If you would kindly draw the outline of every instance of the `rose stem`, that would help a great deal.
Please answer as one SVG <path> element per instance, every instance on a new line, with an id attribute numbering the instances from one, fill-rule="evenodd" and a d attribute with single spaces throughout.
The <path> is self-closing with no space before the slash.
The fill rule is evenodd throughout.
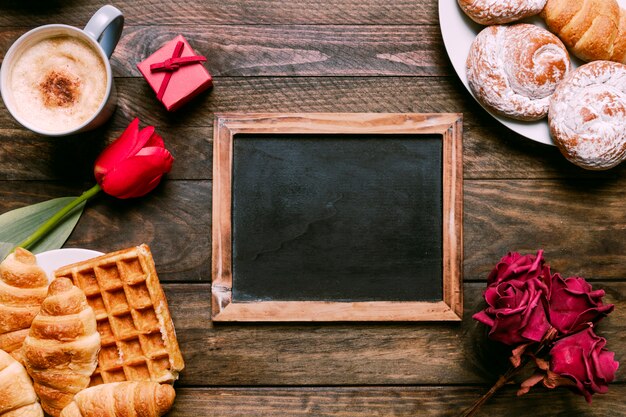
<path id="1" fill-rule="evenodd" d="M 101 190 L 100 186 L 97 184 L 69 203 L 60 210 L 27 238 L 15 247 L 21 247 L 27 249 L 42 238 L 62 220 L 69 213 L 76 207 L 96 195 Z"/>
<path id="2" fill-rule="evenodd" d="M 467 410 L 460 417 L 472 417 L 485 402 L 489 399 L 503 386 L 514 376 L 522 370 L 530 360 L 527 356 L 517 367 L 511 366 L 504 375 L 501 376 L 491 388 L 491 389 L 480 398 Z M 555 328 L 551 327 L 546 333 L 538 347 L 534 351 L 533 356 L 536 356 L 557 337 L 558 332 Z"/>
<path id="3" fill-rule="evenodd" d="M 517 367 L 510 367 L 504 375 L 500 376 L 494 385 L 480 398 L 467 410 L 462 414 L 462 417 L 470 417 L 474 416 L 481 406 L 488 400 L 503 386 L 525 366 L 527 362 L 524 362 Z"/>

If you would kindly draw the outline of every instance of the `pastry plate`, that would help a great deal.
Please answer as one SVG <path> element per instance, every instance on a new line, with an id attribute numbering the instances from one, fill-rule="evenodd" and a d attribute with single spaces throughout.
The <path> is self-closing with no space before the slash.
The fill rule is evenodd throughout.
<path id="1" fill-rule="evenodd" d="M 445 47 L 455 71 L 468 91 L 473 95 L 468 84 L 465 67 L 466 60 L 471 44 L 478 33 L 485 27 L 474 22 L 464 14 L 458 5 L 457 0 L 439 0 L 439 18 L 441 31 Z M 531 122 L 518 121 L 497 115 L 486 109 L 495 119 L 517 133 L 529 139 L 549 145 L 554 145 L 549 130 L 547 119 Z M 522 21 L 546 28 L 544 22 L 538 17 L 532 17 Z M 581 63 L 575 59 L 572 59 L 572 68 L 576 68 Z M 617 0 L 622 7 L 626 7 L 626 0 Z"/>
<path id="2" fill-rule="evenodd" d="M 92 250 L 75 248 L 63 248 L 65 249 L 60 249 L 43 252 L 36 255 L 37 261 L 39 265 L 46 273 L 50 282 L 54 279 L 54 271 L 62 267 L 73 263 L 80 262 L 103 255 L 102 252 Z"/>

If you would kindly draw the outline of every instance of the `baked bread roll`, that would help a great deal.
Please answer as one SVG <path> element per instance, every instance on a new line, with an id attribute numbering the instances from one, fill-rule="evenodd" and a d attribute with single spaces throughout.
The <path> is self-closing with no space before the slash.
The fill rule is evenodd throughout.
<path id="1" fill-rule="evenodd" d="M 0 417 L 43 417 L 43 410 L 37 401 L 37 397 L 33 388 L 32 382 L 23 366 L 8 354 L 7 352 L 0 350 Z"/>
<path id="2" fill-rule="evenodd" d="M 19 247 L 0 264 L 0 349 L 13 354 L 18 359 L 17 353 L 27 335 L 31 324 L 41 305 L 47 293 L 48 281 L 45 272 L 37 265 L 35 256 L 26 250 Z"/>
<path id="3" fill-rule="evenodd" d="M 625 63 L 626 53 L 626 12 L 619 7 L 617 0 L 548 0 L 541 14 L 549 30 L 556 34 L 572 52 L 576 56 L 584 61 L 603 60 L 608 60 Z"/>
<path id="4" fill-rule="evenodd" d="M 88 388 L 76 394 L 72 402 L 62 410 L 61 417 L 159 417 L 166 413 L 172 407 L 175 397 L 175 392 L 172 386 L 166 384 L 162 385 L 151 381 L 128 381 L 124 382 L 108 383 Z"/>
<path id="5" fill-rule="evenodd" d="M 513 22 L 523 18 L 539 14 L 546 4 L 546 0 L 458 0 L 460 7 L 471 19 L 480 24 L 485 25 L 501 24 Z"/>
<path id="6" fill-rule="evenodd" d="M 552 98 L 549 113 L 549 127 L 554 140 L 565 157 L 572 162 L 586 169 L 595 170 L 602 170 L 614 167 L 626 158 L 626 65 L 607 61 L 597 61 L 583 65 L 575 70 L 557 89 Z"/>
<path id="7" fill-rule="evenodd" d="M 520 120 L 534 120 L 541 119 L 547 114 L 550 96 L 568 72 L 570 67 L 569 55 L 561 41 L 548 31 L 530 24 L 518 24 L 509 26 L 490 26 L 481 31 L 471 45 L 466 66 L 469 85 L 476 98 L 486 107 L 496 113 Z"/>
<path id="8" fill-rule="evenodd" d="M 96 329 L 96 318 L 93 310 L 88 304 L 84 293 L 65 278 L 57 278 L 50 285 L 47 297 L 43 302 L 39 313 L 33 321 L 29 333 L 24 342 L 22 349 L 25 367 L 34 381 L 34 387 L 45 412 L 55 417 L 59 416 L 62 409 L 71 402 L 74 395 L 87 387 L 97 364 L 97 357 L 100 346 L 100 336 Z"/>

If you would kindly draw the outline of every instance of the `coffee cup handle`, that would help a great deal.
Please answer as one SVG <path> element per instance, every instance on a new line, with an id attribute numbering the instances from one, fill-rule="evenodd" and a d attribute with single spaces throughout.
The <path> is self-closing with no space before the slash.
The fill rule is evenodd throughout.
<path id="1" fill-rule="evenodd" d="M 121 36 L 124 22 L 124 17 L 121 11 L 112 5 L 105 5 L 98 10 L 91 18 L 85 27 L 84 32 L 94 39 L 100 44 L 106 55 L 110 58 Z"/>

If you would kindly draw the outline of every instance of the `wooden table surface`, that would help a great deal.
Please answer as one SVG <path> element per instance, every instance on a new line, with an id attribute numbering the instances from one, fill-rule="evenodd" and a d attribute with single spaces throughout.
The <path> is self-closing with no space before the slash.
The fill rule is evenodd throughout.
<path id="1" fill-rule="evenodd" d="M 588 173 L 566 162 L 557 149 L 528 141 L 499 125 L 473 101 L 454 73 L 445 52 L 438 25 L 436 0 L 120 0 L 113 3 L 126 14 L 126 27 L 112 60 L 119 95 L 117 112 L 104 128 L 76 137 L 48 140 L 22 129 L 0 103 L 0 212 L 59 196 L 76 195 L 93 184 L 92 161 L 104 146 L 118 135 L 134 117 L 156 126 L 177 160 L 171 173 L 156 191 L 144 198 L 124 202 L 103 195 L 89 204 L 66 246 L 111 251 L 146 242 L 151 246 L 169 302 L 187 367 L 176 385 L 178 394 L 172 416 L 455 416 L 474 401 L 497 377 L 503 365 L 485 339 L 484 328 L 470 318 L 482 305 L 481 295 L 488 271 L 507 250 L 529 252 L 543 247 L 553 268 L 568 275 L 580 274 L 607 291 L 607 300 L 616 304 L 616 311 L 599 326 L 619 361 L 626 359 L 626 171 L 624 166 L 602 173 Z M 464 113 L 465 313 L 462 324 L 213 324 L 210 319 L 212 125 L 214 112 L 460 112 Z M 208 57 L 207 67 L 216 79 L 213 91 L 194 100 L 177 113 L 166 113 L 134 65 L 179 33 L 184 35 L 198 51 Z M 515 386 L 507 386 L 483 408 L 482 416 L 626 416 L 626 368 L 623 364 L 608 394 L 595 396 L 592 406 L 568 391 L 536 389 L 524 398 L 515 398 Z M 82 27 L 102 3 L 98 1 L 0 1 L 0 59 L 17 36 L 38 25 L 58 22 Z"/>

